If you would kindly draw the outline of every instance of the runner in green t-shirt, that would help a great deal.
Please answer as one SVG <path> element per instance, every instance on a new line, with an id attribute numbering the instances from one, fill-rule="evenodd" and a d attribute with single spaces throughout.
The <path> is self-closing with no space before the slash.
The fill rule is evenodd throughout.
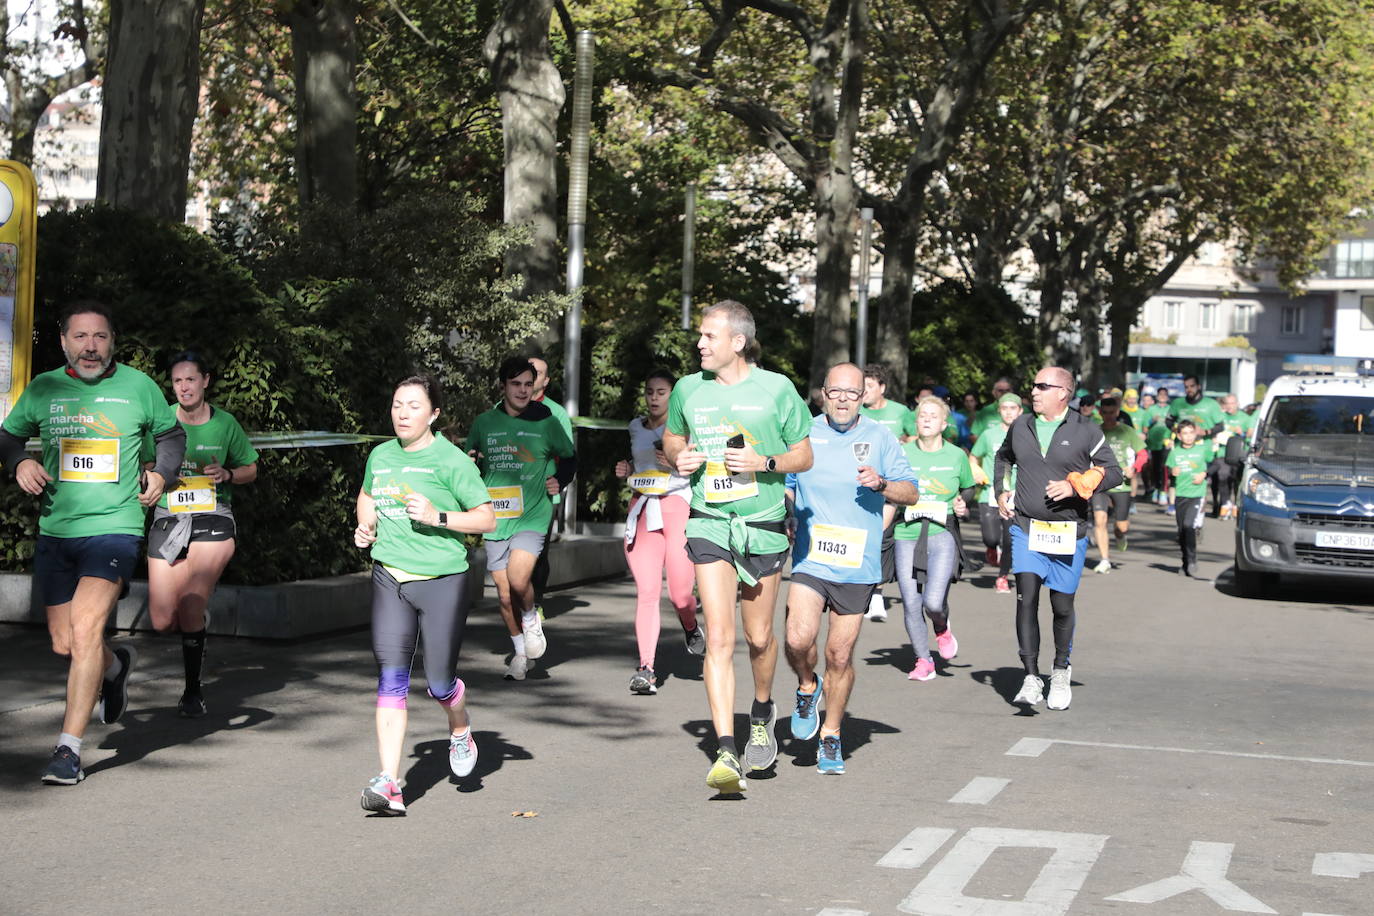
<path id="1" fill-rule="evenodd" d="M 1174 476 L 1176 519 L 1182 562 L 1179 572 L 1190 577 L 1198 577 L 1196 550 L 1198 534 L 1202 527 L 1204 515 L 1202 504 L 1206 493 L 1208 471 L 1215 457 L 1212 443 L 1198 439 L 1196 423 L 1186 418 L 1174 426 L 1178 441 L 1168 454 L 1166 464 Z"/>
<path id="2" fill-rule="evenodd" d="M 235 552 L 237 531 L 231 506 L 233 488 L 256 480 L 258 454 L 234 416 L 209 404 L 205 396 L 212 377 L 202 356 L 194 351 L 182 351 L 170 360 L 172 385 L 177 404 L 171 413 L 187 434 L 186 450 L 177 479 L 169 486 L 154 509 L 148 536 L 149 620 L 158 632 L 166 633 L 176 628 L 181 634 L 185 687 L 177 708 L 183 717 L 196 718 L 207 713 L 201 682 L 207 635 L 206 609 L 217 582 Z"/>
<path id="3" fill-rule="evenodd" d="M 929 681 L 937 674 L 930 651 L 926 620 L 930 620 L 940 656 L 947 661 L 956 656 L 959 646 L 950 626 L 947 596 L 950 584 L 958 576 L 960 556 L 956 517 L 967 517 L 974 479 L 966 452 L 942 438 L 950 410 L 946 401 L 933 395 L 922 398 L 917 405 L 917 439 L 904 444 L 905 454 L 918 479 L 918 503 L 905 507 L 895 529 L 896 551 L 896 576 L 903 603 L 905 626 L 915 654 L 914 666 L 908 676 L 910 680 Z"/>
<path id="4" fill-rule="evenodd" d="M 1150 454 L 1147 485 L 1149 489 L 1148 496 L 1153 503 L 1163 506 L 1171 504 L 1168 496 L 1170 488 L 1165 460 L 1169 449 L 1172 445 L 1172 434 L 1168 424 L 1170 393 L 1166 387 L 1158 387 L 1154 404 L 1142 408 L 1137 426 L 1145 435 L 1147 448 Z"/>
<path id="5" fill-rule="evenodd" d="M 999 412 L 997 423 L 985 427 L 974 443 L 969 458 L 975 481 L 982 486 L 982 499 L 979 505 L 980 529 L 986 552 L 986 563 L 999 567 L 994 590 L 1000 594 L 1010 594 L 1011 540 L 1011 521 L 1002 517 L 996 506 L 995 492 L 990 473 L 995 465 L 995 457 L 1005 438 L 1011 423 L 1024 412 L 1020 395 L 1008 392 L 1000 396 L 996 404 Z M 1013 490 L 1016 482 L 1014 466 L 1005 485 Z"/>
<path id="6" fill-rule="evenodd" d="M 1094 538 L 1101 557 L 1094 570 L 1102 575 L 1112 570 L 1109 545 L 1108 516 L 1113 516 L 1116 539 L 1115 549 L 1121 553 L 1127 549 L 1132 497 L 1132 484 L 1138 467 L 1144 464 L 1145 440 L 1137 429 L 1121 421 L 1121 405 L 1115 396 L 1101 398 L 1099 405 L 1102 418 L 1101 428 L 1105 439 L 1122 471 L 1123 478 L 1121 483 L 1104 492 L 1095 493 L 1091 499 L 1094 525 Z"/>
<path id="7" fill-rule="evenodd" d="M 1222 518 L 1236 518 L 1235 492 L 1247 447 L 1247 441 L 1254 424 L 1253 416 L 1240 410 L 1236 396 L 1228 393 L 1220 399 L 1224 427 L 1223 432 L 1215 439 L 1219 460 L 1214 479 L 1215 499 L 1219 506 L 1218 515 Z"/>
<path id="8" fill-rule="evenodd" d="M 136 369 L 114 362 L 115 329 L 108 306 L 88 300 L 66 307 L 60 321 L 60 341 L 68 365 L 36 376 L 23 392 L 0 428 L 0 458 L 26 493 L 42 498 L 33 578 L 45 605 L 54 653 L 70 658 L 62 732 L 41 780 L 49 784 L 74 785 L 85 777 L 80 765 L 82 738 L 98 699 L 103 723 L 114 723 L 127 706 L 127 683 L 136 656 L 131 646 L 106 646 L 104 625 L 134 573 L 141 546 L 144 510 L 155 503 L 181 463 L 186 434 L 175 422 L 156 382 Z M 156 462 L 152 470 L 142 471 L 139 451 L 146 434 L 155 437 Z M 42 460 L 26 455 L 24 442 L 33 435 L 40 439 Z"/>
<path id="9" fill-rule="evenodd" d="M 465 447 L 478 462 L 498 520 L 495 530 L 486 534 L 487 567 L 497 587 L 502 614 L 511 636 L 514 652 L 505 676 L 511 680 L 524 680 L 529 661 L 542 657 L 547 643 L 534 602 L 533 569 L 543 549 L 553 510 L 549 499 L 569 483 L 576 469 L 573 443 L 549 408 L 532 400 L 536 370 L 526 357 L 509 357 L 500 365 L 499 378 L 503 390 L 501 403 L 474 419 Z"/>
<path id="10" fill-rule="evenodd" d="M 1190 419 L 1196 425 L 1199 439 L 1208 440 L 1221 432 L 1224 427 L 1221 407 L 1215 399 L 1205 396 L 1197 377 L 1191 375 L 1184 378 L 1185 398 L 1170 401 L 1168 413 L 1175 429 L 1179 420 Z"/>
<path id="11" fill-rule="evenodd" d="M 890 376 L 886 367 L 880 364 L 872 363 L 864 367 L 864 394 L 860 409 L 861 415 L 869 417 L 888 429 L 899 442 L 904 442 L 915 436 L 915 414 L 898 401 L 887 398 Z M 883 538 L 881 552 L 881 567 L 884 584 L 894 580 L 894 543 L 892 532 L 895 516 L 895 507 L 890 503 L 885 503 L 883 511 Z M 881 583 L 872 596 L 866 619 L 884 622 L 888 617 Z"/>
<path id="12" fill-rule="evenodd" d="M 745 306 L 727 299 L 704 310 L 697 347 L 703 371 L 679 380 L 671 395 L 662 448 L 669 463 L 692 480 L 691 516 L 687 525 L 688 552 L 694 563 L 708 638 L 703 674 L 719 750 L 706 782 L 722 793 L 739 793 L 747 787 L 733 734 L 735 688 L 733 666 L 736 594 L 752 663 L 754 694 L 744 765 L 755 771 L 773 765 L 778 745 L 773 730 L 777 709 L 770 696 L 779 651 L 773 636 L 776 596 L 789 545 L 785 529 L 785 474 L 808 470 L 813 463 L 809 435 L 812 417 L 789 379 L 751 364 L 745 355 L 756 339 L 753 317 Z"/>
<path id="13" fill-rule="evenodd" d="M 532 576 L 534 592 L 534 610 L 542 622 L 543 614 L 540 602 L 547 585 L 550 572 L 549 555 L 550 546 L 555 537 L 554 532 L 559 519 L 559 514 L 562 498 L 561 493 L 551 494 L 550 501 L 553 508 L 545 534 L 545 542 L 537 560 Z M 548 362 L 541 356 L 533 355 L 528 358 L 536 372 L 532 401 L 548 408 L 563 429 L 569 442 L 576 443 L 576 439 L 568 412 L 562 404 L 546 396 L 549 384 Z"/>
<path id="14" fill-rule="evenodd" d="M 988 427 L 994 427 L 1001 421 L 1000 412 L 1000 406 L 1003 396 L 1013 391 L 1013 383 L 1011 379 L 1006 377 L 999 377 L 992 386 L 992 400 L 977 410 L 971 423 L 970 432 L 976 444 L 977 439 Z"/>
<path id="15" fill-rule="evenodd" d="M 379 672 L 375 719 L 381 771 L 361 792 L 362 809 L 386 815 L 404 815 L 405 807 L 397 780 L 407 722 L 407 699 L 412 661 L 418 644 L 422 647 L 428 692 L 447 712 L 450 767 L 458 779 L 472 774 L 478 754 L 465 704 L 466 689 L 456 672 L 467 616 L 467 548 L 462 534 L 489 533 L 497 526 L 491 499 L 472 459 L 431 427 L 441 414 L 441 394 L 436 381 L 426 376 L 412 376 L 397 383 L 390 412 L 395 438 L 376 447 L 369 455 L 356 506 L 355 546 L 372 551 L 372 641 Z"/>

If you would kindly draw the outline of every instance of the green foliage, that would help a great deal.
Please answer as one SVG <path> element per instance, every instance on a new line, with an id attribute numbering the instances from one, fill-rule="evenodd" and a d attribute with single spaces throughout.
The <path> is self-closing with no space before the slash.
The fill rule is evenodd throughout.
<path id="1" fill-rule="evenodd" d="M 972 290 L 953 281 L 915 295 L 913 303 L 913 329 L 911 335 L 911 379 L 918 380 L 927 376 L 948 387 L 951 392 L 988 391 L 994 379 L 1004 375 L 1016 380 L 1024 387 L 1039 367 L 1039 354 L 1034 343 L 1034 323 L 1011 298 L 1000 291 Z"/>
<path id="2" fill-rule="evenodd" d="M 1251 344 L 1247 336 L 1241 335 L 1234 335 L 1217 341 L 1213 346 L 1220 347 L 1227 347 L 1245 349 L 1255 353 L 1255 349 Z"/>

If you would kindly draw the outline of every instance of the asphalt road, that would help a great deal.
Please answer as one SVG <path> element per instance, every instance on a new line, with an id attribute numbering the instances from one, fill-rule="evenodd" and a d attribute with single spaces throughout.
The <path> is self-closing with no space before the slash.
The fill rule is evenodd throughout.
<path id="1" fill-rule="evenodd" d="M 783 752 L 771 778 L 753 778 L 743 800 L 715 798 L 703 783 L 713 749 L 698 659 L 686 657 L 671 612 L 665 612 L 657 697 L 628 694 L 634 659 L 632 583 L 616 580 L 549 596 L 549 652 L 526 683 L 501 680 L 508 643 L 490 601 L 475 611 L 462 661 L 481 758 L 474 778 L 457 784 L 448 776 L 442 715 L 426 697 L 413 695 L 406 778 L 407 818 L 365 817 L 357 795 L 377 767 L 372 726 L 374 671 L 366 632 L 289 644 L 212 641 L 206 720 L 176 718 L 181 666 L 177 641 L 124 636 L 140 648 L 128 715 L 116 727 L 92 726 L 82 758 L 89 778 L 76 788 L 41 787 L 37 779 L 60 725 L 63 666 L 49 655 L 41 631 L 0 628 L 0 912 L 8 914 L 181 912 L 287 914 L 401 911 L 578 913 L 742 911 L 753 914 L 1053 914 L 1374 913 L 1374 608 L 1367 591 L 1331 592 L 1303 586 L 1261 601 L 1229 593 L 1230 523 L 1208 521 L 1200 558 L 1211 583 L 1178 577 L 1171 519 L 1142 506 L 1130 549 L 1111 575 L 1087 574 L 1079 594 L 1072 708 L 1026 712 L 1009 702 L 1021 679 L 1013 631 L 1013 597 L 993 593 L 991 576 L 977 575 L 953 588 L 951 605 L 961 653 L 926 684 L 906 680 L 912 661 L 897 607 L 888 623 L 865 623 L 857 654 L 858 680 L 844 732 L 848 774 L 818 776 L 812 743 L 794 747 L 785 724 L 795 680 L 782 662 L 774 690 L 782 711 Z M 741 686 L 749 677 L 744 646 L 735 655 Z M 1050 662 L 1047 606 L 1042 666 Z"/>

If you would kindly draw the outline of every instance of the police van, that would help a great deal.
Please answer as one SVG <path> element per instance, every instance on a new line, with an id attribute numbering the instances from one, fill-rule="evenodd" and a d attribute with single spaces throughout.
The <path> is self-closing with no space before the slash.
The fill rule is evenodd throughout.
<path id="1" fill-rule="evenodd" d="M 1349 582 L 1374 579 L 1374 360 L 1331 357 L 1288 357 L 1283 364 L 1284 374 L 1271 383 L 1256 414 L 1239 486 L 1234 568 L 1235 587 L 1244 596 L 1257 597 L 1272 591 L 1282 578 L 1302 576 Z"/>

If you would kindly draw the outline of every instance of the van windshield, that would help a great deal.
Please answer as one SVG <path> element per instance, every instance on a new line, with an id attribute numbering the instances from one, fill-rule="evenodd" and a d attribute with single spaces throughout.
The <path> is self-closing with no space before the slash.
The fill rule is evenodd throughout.
<path id="1" fill-rule="evenodd" d="M 1267 436 L 1286 435 L 1291 436 L 1374 435 L 1374 397 L 1294 395 L 1274 398 L 1264 432 Z"/>

